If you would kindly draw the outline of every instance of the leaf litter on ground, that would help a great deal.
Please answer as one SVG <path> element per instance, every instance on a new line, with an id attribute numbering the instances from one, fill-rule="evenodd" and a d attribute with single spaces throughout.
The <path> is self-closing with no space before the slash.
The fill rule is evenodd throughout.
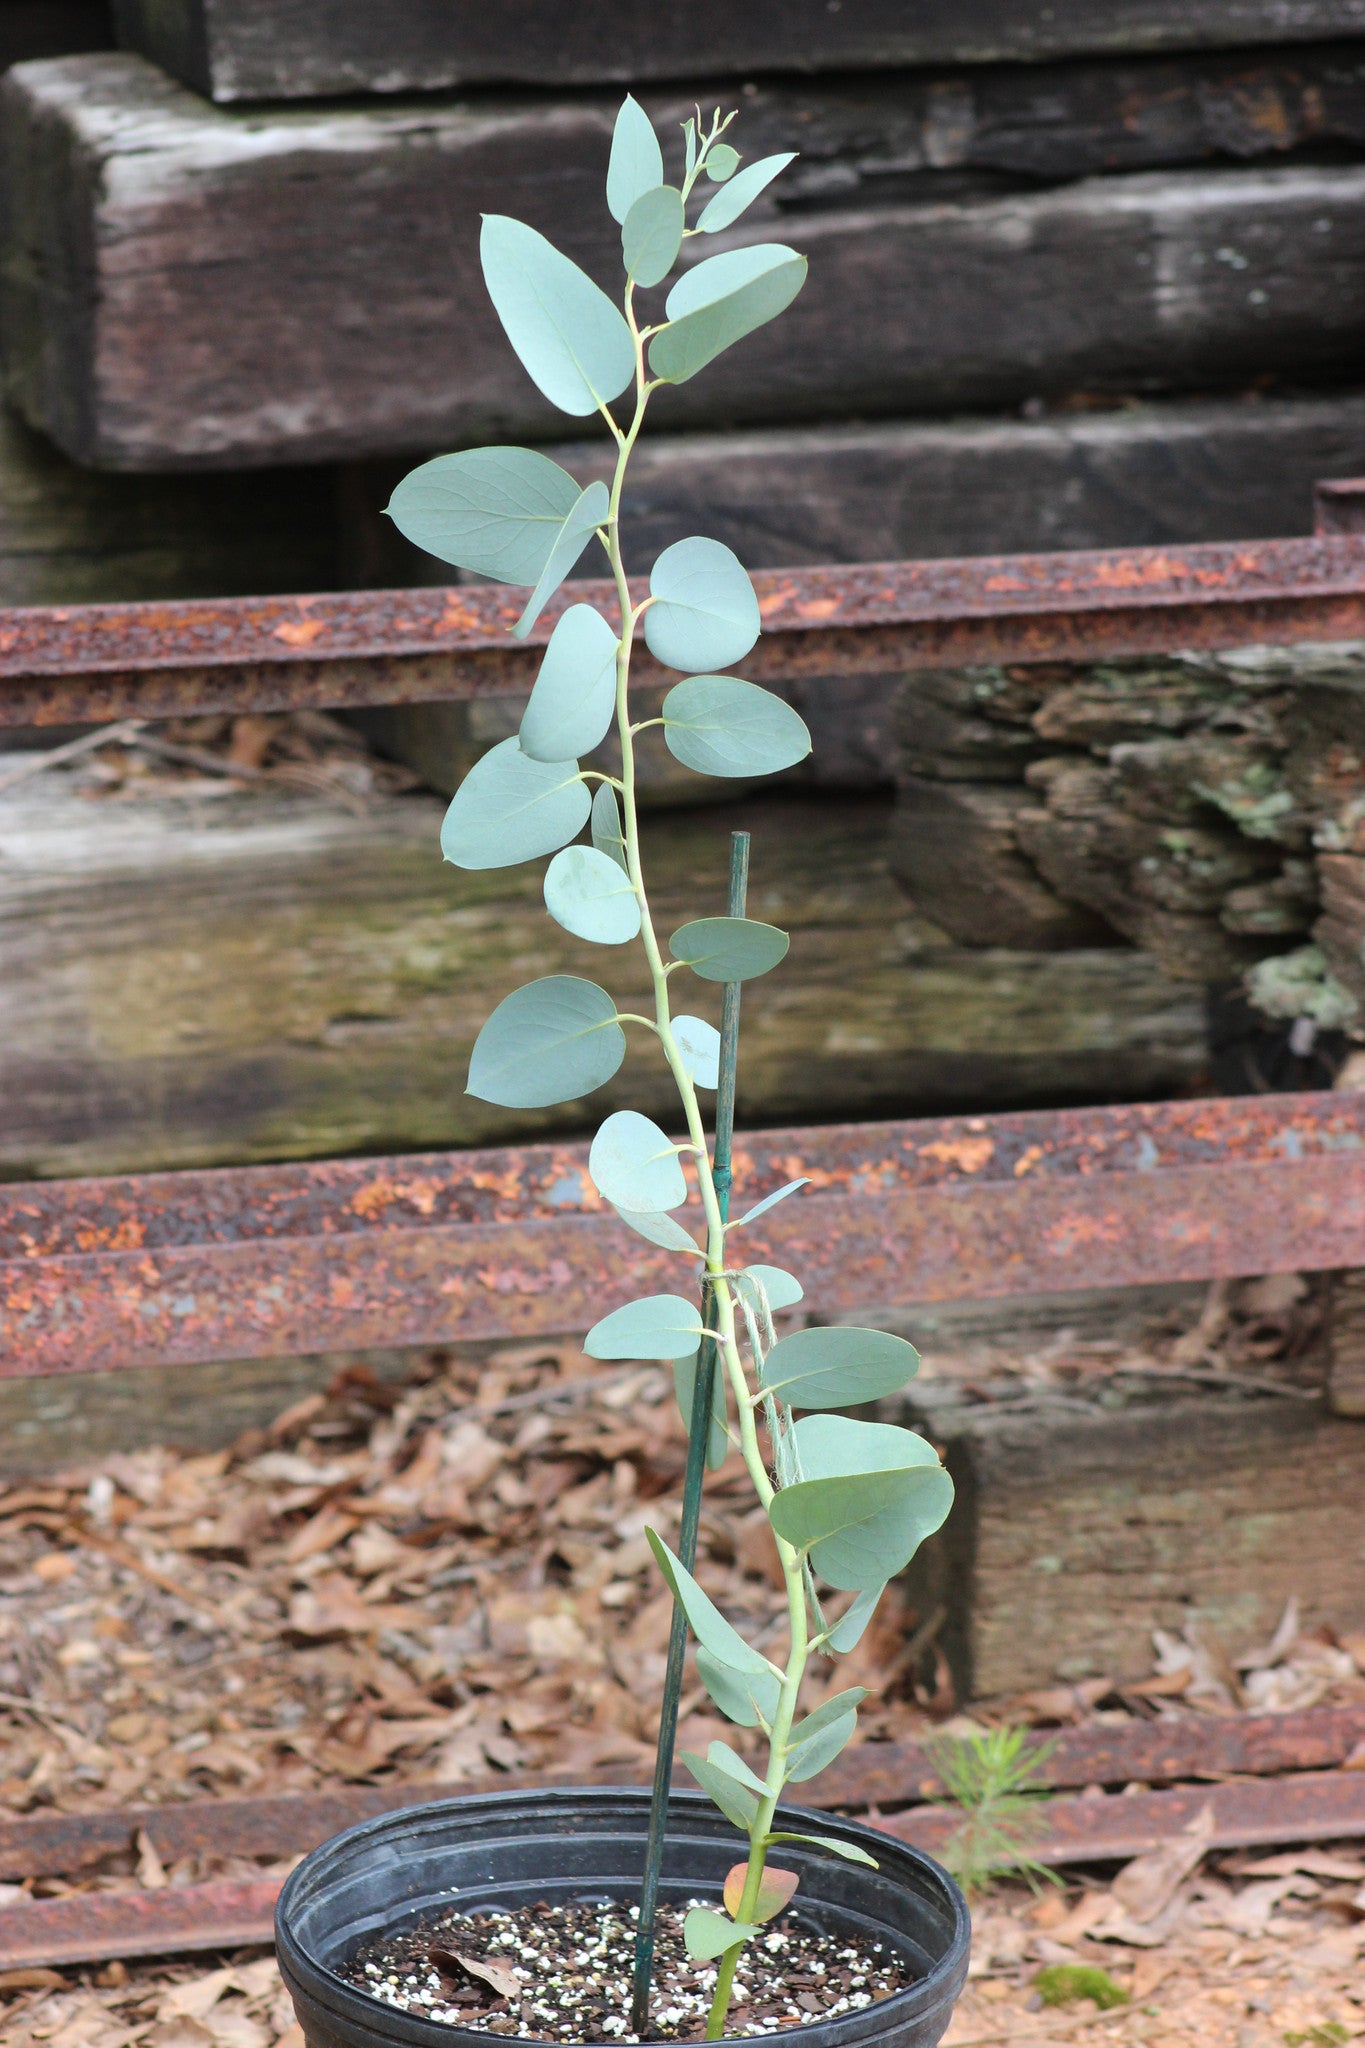
<path id="1" fill-rule="evenodd" d="M 353 1361 L 274 1421 L 216 1452 L 146 1449 L 0 1487 L 0 1816 L 427 1778 L 452 1787 L 522 1770 L 570 1779 L 590 1770 L 642 1781 L 652 1760 L 650 1710 L 666 1649 L 671 1603 L 653 1571 L 645 1524 L 674 1537 L 684 1448 L 666 1367 L 603 1368 L 568 1344 L 480 1354 L 426 1353 L 395 1378 Z M 1322 1847 L 1265 1859 L 1211 1857 L 1192 1839 L 1159 1871 L 1142 1858 L 1110 1886 L 1089 1883 L 1038 1899 L 1005 1884 L 977 1912 L 974 1977 L 948 2042 L 981 2038 L 1082 2039 L 1085 2001 L 1037 2015 L 1031 1978 L 1049 1962 L 1103 1966 L 1128 1989 L 1132 2008 L 1209 2013 L 1168 2038 L 1209 2048 L 1277 2048 L 1285 2029 L 1338 2025 L 1365 2034 L 1365 2013 L 1352 1997 L 1365 1935 L 1365 1859 Z M 1151 1715 L 1365 1699 L 1365 1643 L 1302 1629 L 1291 1611 L 1269 1641 L 1237 1654 L 1199 1630 L 1160 1639 L 1150 1682 L 1062 1684 L 959 1713 L 931 1630 L 903 1606 L 872 1628 L 831 1685 L 865 1684 L 864 1741 Z M 299 2048 L 272 1960 L 256 1955 L 215 1964 L 149 1964 L 0 1978 L 6 2043 L 72 2047 Z M 709 1484 L 698 1570 L 727 1613 L 751 1631 L 769 1610 L 768 1545 L 731 1466 Z M 207 1854 L 165 1866 L 146 1836 L 78 1883 L 46 1878 L 0 1891 L 0 1912 L 60 1891 L 159 1887 L 288 1867 Z M 718 1731 L 701 1686 L 685 1694 L 681 1742 L 701 1748 Z M 1117 2008 L 1105 2017 L 1106 2038 L 1124 2040 L 1129 2022 Z"/>

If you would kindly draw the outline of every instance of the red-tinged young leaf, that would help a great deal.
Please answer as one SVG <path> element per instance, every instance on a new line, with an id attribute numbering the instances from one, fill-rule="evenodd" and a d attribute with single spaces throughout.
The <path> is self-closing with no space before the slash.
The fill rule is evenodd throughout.
<path id="1" fill-rule="evenodd" d="M 754 1921 L 761 1923 L 772 1919 L 788 1905 L 798 1888 L 799 1878 L 796 1873 L 767 1865 L 764 1871 L 752 1917 Z M 738 1917 L 748 1866 L 740 1862 L 727 1873 L 723 1890 L 723 1904 L 732 1917 Z"/>

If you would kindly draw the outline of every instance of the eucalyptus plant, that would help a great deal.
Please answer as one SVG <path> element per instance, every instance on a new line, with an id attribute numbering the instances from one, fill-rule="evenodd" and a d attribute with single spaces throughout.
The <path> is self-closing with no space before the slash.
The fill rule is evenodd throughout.
<path id="1" fill-rule="evenodd" d="M 443 561 L 531 592 L 511 632 L 523 639 L 593 541 L 605 550 L 616 606 L 572 602 L 555 622 L 518 732 L 476 762 L 451 802 L 440 836 L 445 859 L 472 870 L 552 856 L 543 878 L 547 911 L 569 934 L 607 948 L 641 944 L 653 997 L 650 1015 L 625 1010 L 598 981 L 562 973 L 539 978 L 503 999 L 480 1030 L 469 1067 L 468 1092 L 509 1109 L 575 1102 L 613 1079 L 635 1029 L 665 1061 L 677 1090 L 683 1138 L 631 1110 L 609 1114 L 590 1145 L 590 1178 L 626 1228 L 679 1261 L 680 1287 L 610 1308 L 585 1339 L 593 1358 L 671 1361 L 685 1420 L 710 1379 L 705 1443 L 710 1466 L 736 1446 L 771 1526 L 785 1592 L 786 1654 L 779 1659 L 743 1639 L 660 1535 L 648 1532 L 653 1555 L 696 1639 L 696 1671 L 719 1712 L 766 1744 L 766 1768 L 756 1769 L 723 1739 L 684 1759 L 694 1778 L 750 1845 L 724 1888 L 723 1908 L 693 1908 L 683 1928 L 691 1956 L 718 1963 L 708 2039 L 722 2033 L 740 1951 L 791 1898 L 797 1878 L 767 1865 L 772 1845 L 793 1839 L 860 1862 L 869 1859 L 843 1841 L 774 1824 L 783 1788 L 812 1779 L 852 1737 L 864 1688 L 839 1690 L 802 1718 L 798 1698 L 811 1657 L 849 1651 L 860 1639 L 886 1585 L 948 1514 L 953 1488 L 932 1447 L 915 1432 L 839 1412 L 897 1392 L 919 1366 L 912 1345 L 877 1330 L 812 1326 L 778 1337 L 773 1316 L 803 1299 L 797 1277 L 743 1256 L 747 1232 L 806 1183 L 794 1181 L 729 1220 L 727 1175 L 710 1152 L 701 1097 L 720 1083 L 720 1036 L 710 1022 L 674 1005 L 680 982 L 736 985 L 774 969 L 789 949 L 785 932 L 748 916 L 700 914 L 663 939 L 651 914 L 641 847 L 636 741 L 653 726 L 678 762 L 704 776 L 754 778 L 791 768 L 811 751 L 805 723 L 781 697 L 726 672 L 756 645 L 761 615 L 750 578 L 727 545 L 696 535 L 666 547 L 651 566 L 646 595 L 632 593 L 622 548 L 622 488 L 654 392 L 684 382 L 791 304 L 806 279 L 806 258 L 778 242 L 708 250 L 794 159 L 776 154 L 745 165 L 726 135 L 734 115 L 686 121 L 681 180 L 669 183 L 652 123 L 629 96 L 615 119 L 605 202 L 619 229 L 624 282 L 618 303 L 533 227 L 498 214 L 483 217 L 480 254 L 487 287 L 507 337 L 531 380 L 565 414 L 602 419 L 617 451 L 611 481 L 580 486 L 556 461 L 530 448 L 493 447 L 443 456 L 418 467 L 398 486 L 388 510 L 406 536 Z M 639 634 L 656 663 L 680 674 L 652 718 L 631 694 L 631 657 Z M 683 260 L 660 311 L 641 304 Z M 583 766 L 615 730 L 610 768 Z M 853 1596 L 832 1619 L 823 1606 L 830 1592 Z"/>

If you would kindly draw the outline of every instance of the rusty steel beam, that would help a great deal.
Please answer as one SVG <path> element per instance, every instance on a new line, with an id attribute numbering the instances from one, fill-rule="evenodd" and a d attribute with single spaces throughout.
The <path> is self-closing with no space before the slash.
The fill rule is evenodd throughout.
<path id="1" fill-rule="evenodd" d="M 627 1232 L 591 1187 L 581 1144 L 0 1186 L 0 1377 L 579 1331 L 608 1299 L 673 1283 L 674 1263 Z M 735 1181 L 743 1202 L 804 1174 L 812 1185 L 746 1233 L 746 1252 L 797 1267 L 813 1310 L 827 1314 L 874 1305 L 1365 1265 L 1365 1096 L 1344 1091 L 751 1133 L 735 1143 Z"/>
<path id="2" fill-rule="evenodd" d="M 755 574 L 765 633 L 741 672 L 758 681 L 987 662 L 1099 658 L 1182 648 L 1365 638 L 1365 536 L 1334 532 L 1296 539 L 792 569 Z M 204 712 L 351 706 L 477 697 L 529 688 L 554 619 L 573 600 L 615 605 L 610 584 L 584 581 L 560 591 L 523 644 L 508 638 L 522 599 L 486 585 L 309 596 L 11 609 L 0 613 L 0 726 L 59 724 Z M 659 676 L 642 651 L 636 674 L 642 682 Z"/>
<path id="3" fill-rule="evenodd" d="M 143 1891 L 76 1893 L 19 1907 L 0 1916 L 0 1970 L 33 1967 L 58 1967 L 97 1961 L 231 1949 L 270 1941 L 274 1906 L 284 1878 L 273 1876 Z"/>
<path id="4" fill-rule="evenodd" d="M 1287 1713 L 1241 1714 L 1211 1719 L 1193 1716 L 1090 1725 L 1056 1731 L 1030 1731 L 1029 1746 L 1035 1757 L 1034 1776 L 1038 1787 L 1058 1791 L 1098 1785 L 1120 1789 L 1133 1782 L 1161 1786 L 1192 1779 L 1318 1771 L 1342 1765 L 1365 1740 L 1365 1707 L 1329 1707 Z M 870 1743 L 847 1748 L 821 1773 L 818 1792 L 802 1792 L 812 1803 L 842 1808 L 883 1807 L 930 1802 L 946 1791 L 931 1753 L 915 1744 Z"/>
<path id="5" fill-rule="evenodd" d="M 1213 1817 L 1207 1847 L 1221 1850 L 1299 1843 L 1357 1840 L 1365 1835 L 1365 1772 L 1346 1770 L 1254 1779 L 1126 1794 L 1063 1797 L 1039 1803 L 1039 1836 L 1027 1846 L 1029 1855 L 1050 1866 L 1127 1860 L 1168 1845 L 1198 1823 L 1207 1808 Z M 923 1805 L 875 1822 L 897 1838 L 939 1855 L 961 1817 L 955 1810 Z"/>
<path id="6" fill-rule="evenodd" d="M 1050 1866 L 1125 1860 L 1170 1843 L 1210 1813 L 1209 1849 L 1228 1849 L 1365 1837 L 1365 1771 L 1336 1771 L 1127 1794 L 1054 1798 L 1040 1805 L 1038 1833 L 1029 1843 L 1029 1855 Z M 271 1939 L 273 1908 L 282 1876 L 143 1891 L 75 1893 L 10 1909 L 0 1917 L 0 1968 L 55 1966 L 266 1943 Z M 898 1814 L 877 1816 L 874 1824 L 896 1837 L 938 1855 L 962 1820 L 959 1810 L 921 1805 Z"/>
<path id="7" fill-rule="evenodd" d="M 400 1808 L 450 1796 L 450 1787 L 420 1780 L 260 1798 L 228 1798 L 78 1813 L 48 1812 L 0 1823 L 0 1882 L 78 1876 L 134 1849 L 137 1836 L 145 1833 L 165 1866 L 196 1856 L 239 1855 L 281 1860 L 310 1849 L 346 1827 Z M 1211 1719 L 1195 1716 L 1080 1727 L 1032 1736 L 1037 1785 L 1056 1791 L 1093 1785 L 1162 1784 L 1203 1777 L 1319 1770 L 1342 1764 L 1365 1739 L 1365 1707 L 1324 1707 L 1279 1714 L 1248 1714 Z M 849 1810 L 918 1804 L 940 1797 L 945 1789 L 931 1755 L 917 1743 L 869 1743 L 848 1747 L 802 1795 L 811 1804 Z M 519 1784 L 563 1783 L 563 1774 L 522 1773 Z M 470 1792 L 501 1789 L 506 1780 L 491 1779 L 463 1788 Z M 599 1782 L 619 1782 L 619 1772 L 594 1773 Z M 678 1783 L 692 1782 L 680 1766 Z"/>

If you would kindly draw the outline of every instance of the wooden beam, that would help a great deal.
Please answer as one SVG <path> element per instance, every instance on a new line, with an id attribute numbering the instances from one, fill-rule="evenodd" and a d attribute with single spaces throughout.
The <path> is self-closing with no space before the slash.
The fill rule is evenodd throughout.
<path id="1" fill-rule="evenodd" d="M 256 789 L 194 803 L 175 793 L 93 804 L 58 773 L 23 781 L 0 800 L 0 1065 L 0 1176 L 14 1178 L 484 1143 L 582 1127 L 582 1108 L 513 1114 L 463 1094 L 467 1053 L 492 1004 L 535 971 L 602 974 L 601 956 L 546 919 L 537 870 L 460 873 L 439 860 L 440 802 L 423 796 L 371 800 L 362 814 L 333 798 Z M 754 912 L 793 931 L 791 966 L 752 993 L 739 1100 L 749 1123 L 816 1117 L 833 1101 L 849 1116 L 1184 1093 L 1208 1060 L 1200 996 L 1166 984 L 1141 955 L 1118 945 L 1068 957 L 956 949 L 911 911 L 884 866 L 889 797 L 749 797 L 741 815 L 754 834 Z M 677 810 L 645 826 L 661 875 L 656 912 L 666 932 L 708 891 L 722 903 L 730 808 Z M 669 1117 L 668 1076 L 633 1057 L 601 1104 Z M 830 990 L 840 991 L 841 1035 L 830 1038 Z"/>
<path id="2" fill-rule="evenodd" d="M 332 480 L 324 470 L 284 469 L 265 478 L 222 476 L 116 476 L 82 470 L 6 408 L 0 407 L 0 605 L 66 605 L 105 601 L 260 594 L 337 587 L 338 551 Z"/>
<path id="3" fill-rule="evenodd" d="M 139 58 L 111 54 L 20 67 L 3 84 L 4 322 L 8 388 L 25 413 L 80 461 L 111 467 L 231 466 L 418 449 L 495 435 L 546 438 L 564 427 L 517 366 L 482 290 L 475 247 L 480 210 L 493 206 L 530 219 L 593 271 L 613 275 L 619 257 L 600 196 L 613 108 L 606 99 L 546 106 L 447 104 L 228 114 L 179 89 Z M 1268 374 L 1314 379 L 1357 376 L 1365 307 L 1365 166 L 1298 162 L 1267 170 L 1142 172 L 949 201 L 938 183 L 888 181 L 877 152 L 897 147 L 894 95 L 870 109 L 850 99 L 835 127 L 852 168 L 828 142 L 780 212 L 755 213 L 747 237 L 775 230 L 811 255 L 811 281 L 787 318 L 728 354 L 709 376 L 661 397 L 660 424 L 682 425 L 1015 403 L 1076 390 L 1211 390 Z M 800 132 L 799 108 L 773 87 L 749 143 Z M 684 111 L 682 99 L 652 106 L 664 125 Z"/>
<path id="4" fill-rule="evenodd" d="M 646 439 L 633 456 L 623 503 L 633 562 L 645 563 L 674 540 L 702 530 L 724 540 L 751 569 L 888 558 L 914 560 L 1020 551 L 1163 545 L 1276 536 L 1311 530 L 1313 482 L 1365 468 L 1365 397 L 1351 390 L 1314 397 L 1167 400 L 1024 419 L 1009 415 L 688 433 Z M 407 463 L 393 460 L 349 466 L 342 489 L 341 540 L 355 583 L 372 588 L 447 581 L 449 571 L 405 542 L 382 509 Z M 575 441 L 551 450 L 584 483 L 602 473 L 608 458 L 600 441 Z"/>
<path id="5" fill-rule="evenodd" d="M 530 0 L 515 13 L 419 0 L 272 0 L 114 0 L 120 39 L 220 101 L 423 90 L 458 84 L 516 81 L 553 85 L 689 76 L 702 50 L 711 71 L 747 74 L 1020 59 L 1273 43 L 1301 37 L 1334 37 L 1365 26 L 1361 0 L 1068 0 L 1046 7 L 1037 0 L 923 0 L 911 9 L 896 0 L 865 0 L 837 11 L 824 0 L 749 0 L 741 7 L 705 0 L 682 15 L 588 0 L 567 14 L 552 0 Z"/>
<path id="6" fill-rule="evenodd" d="M 1315 1399 L 1200 1392 L 1174 1378 L 1129 1373 L 1115 1384 L 1126 1405 L 1109 1410 L 1047 1400 L 977 1410 L 924 1403 L 913 1411 L 942 1452 L 958 1486 L 958 1508 L 943 1533 L 920 1551 L 908 1576 L 916 1606 L 944 1606 L 949 1617 L 940 1639 L 962 1698 L 1012 1693 L 1033 1686 L 1102 1675 L 1123 1684 L 1149 1670 L 1151 1630 L 1207 1626 L 1226 1644 L 1270 1639 L 1290 1597 L 1298 1599 L 1306 1631 L 1324 1624 L 1347 1632 L 1365 1626 L 1365 1539 L 1357 1509 L 1365 1483 L 1365 1429 L 1326 1413 Z"/>

